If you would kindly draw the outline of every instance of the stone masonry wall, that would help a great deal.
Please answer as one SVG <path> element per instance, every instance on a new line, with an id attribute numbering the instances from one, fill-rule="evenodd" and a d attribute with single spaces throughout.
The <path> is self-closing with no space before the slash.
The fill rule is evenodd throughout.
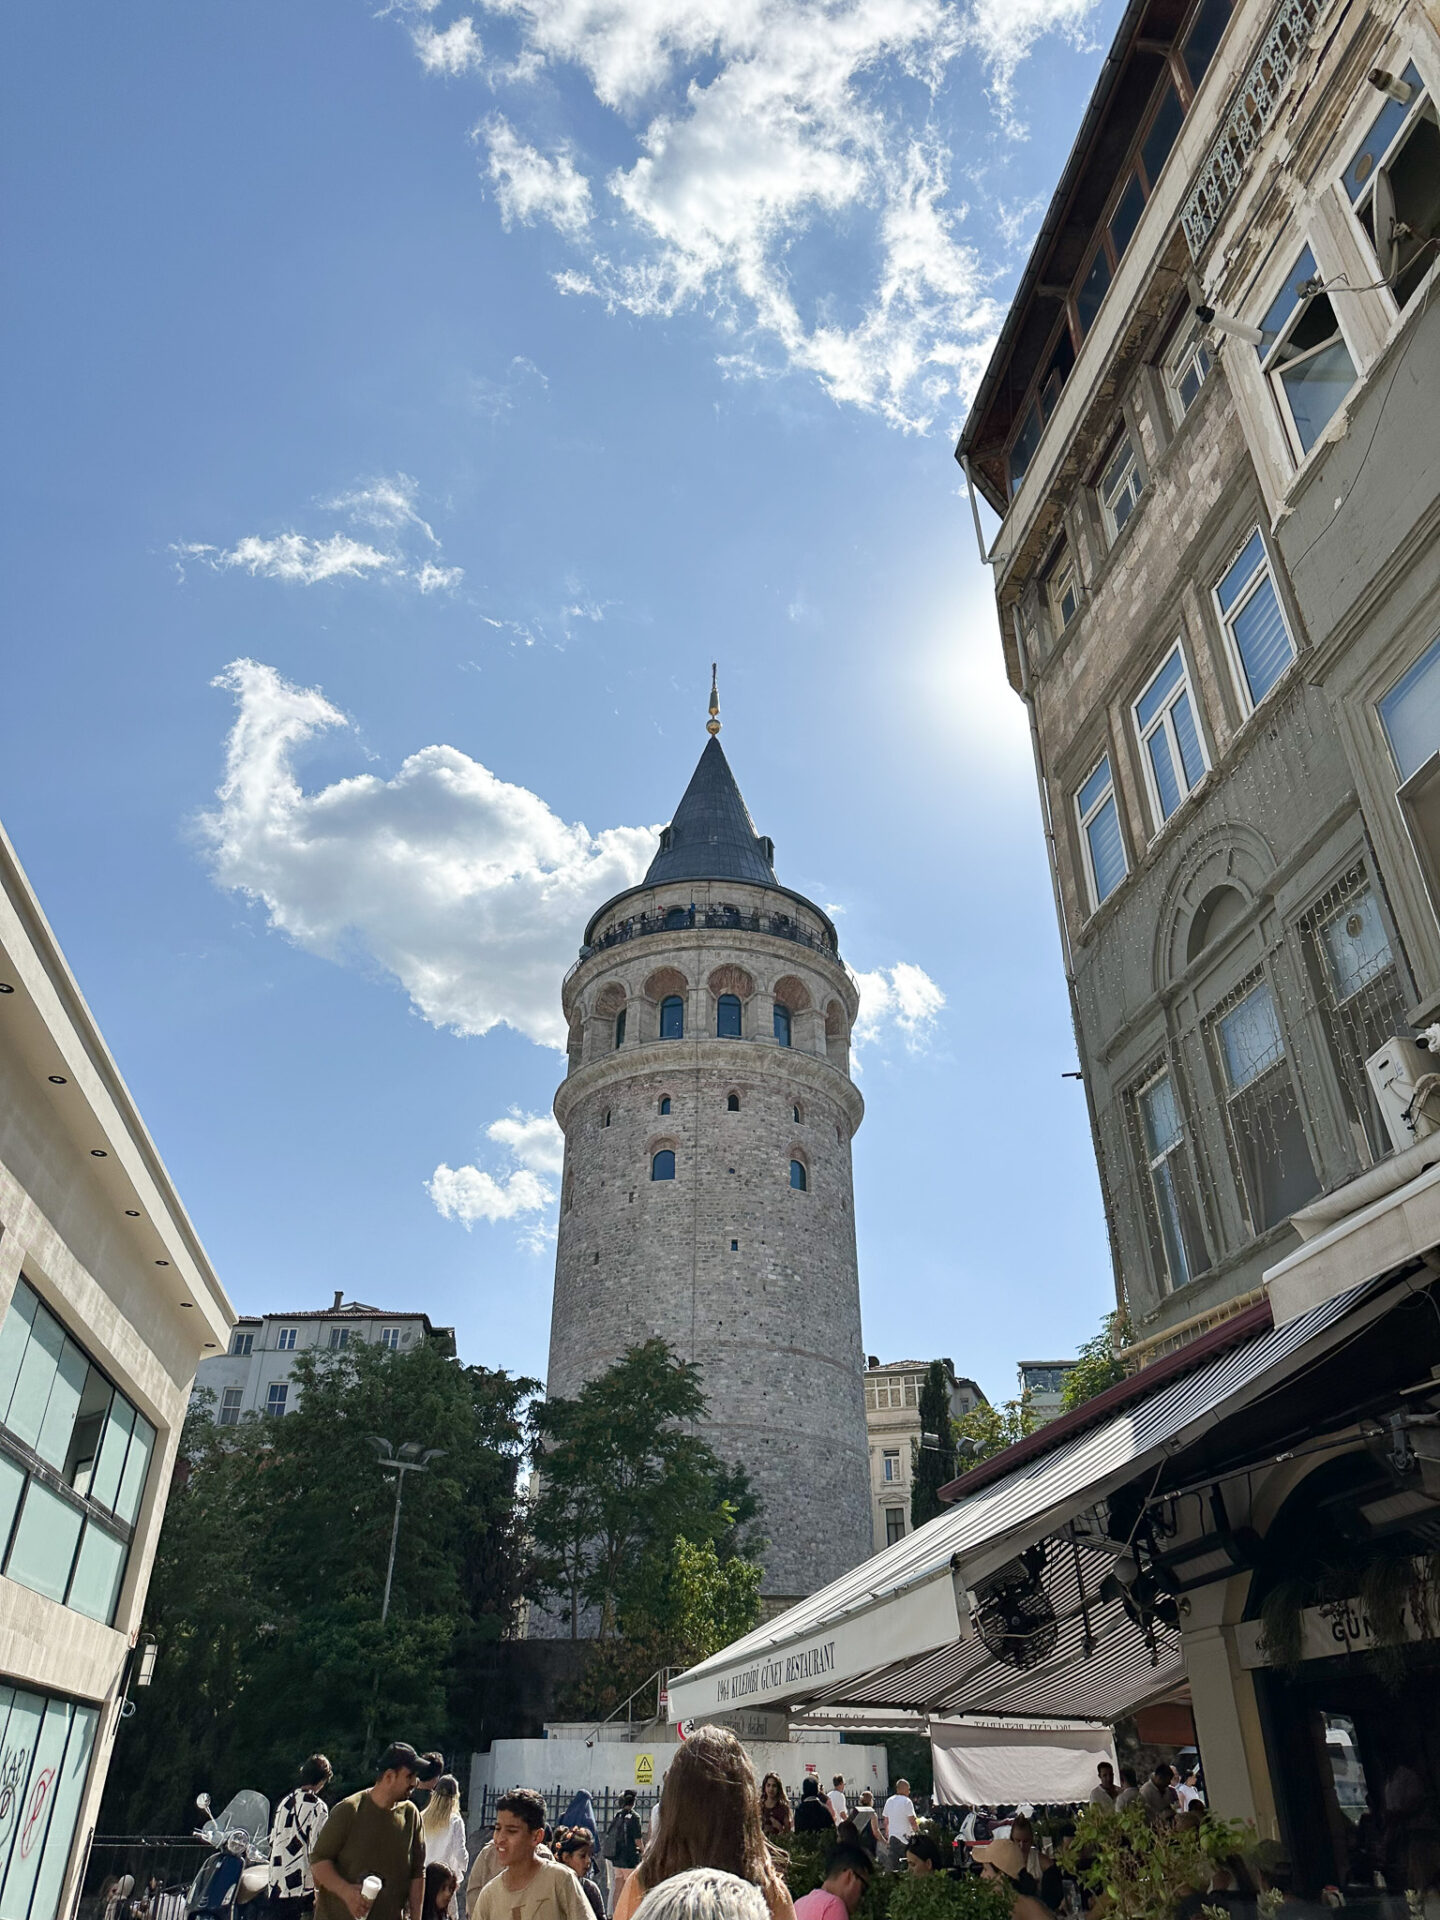
<path id="1" fill-rule="evenodd" d="M 705 1435 L 722 1457 L 745 1464 L 764 1502 L 767 1597 L 799 1598 L 850 1568 L 872 1551 L 850 1145 L 864 1107 L 847 1074 L 844 1035 L 825 1034 L 825 1008 L 842 1009 L 846 1034 L 857 1005 L 853 986 L 835 959 L 772 935 L 686 928 L 596 953 L 571 977 L 566 1002 L 586 1023 L 585 1053 L 557 1094 L 556 1112 L 566 1136 L 549 1369 L 549 1391 L 569 1395 L 635 1342 L 656 1334 L 701 1366 L 712 1411 Z M 683 978 L 687 1029 L 682 1041 L 658 1040 L 658 999 L 644 990 L 657 973 L 667 993 Z M 715 1037 L 715 975 L 721 991 L 744 989 L 742 1038 Z M 791 1047 L 772 1037 L 776 985 L 794 1003 Z M 614 1047 L 614 1012 L 586 1012 L 623 994 L 627 1005 L 626 1042 Z M 652 1181 L 651 1158 L 664 1147 L 676 1152 L 676 1178 Z M 750 913 L 752 890 L 729 885 L 725 897 Z M 789 1184 L 794 1158 L 807 1168 L 807 1190 Z M 639 896 L 645 909 L 670 902 Z"/>

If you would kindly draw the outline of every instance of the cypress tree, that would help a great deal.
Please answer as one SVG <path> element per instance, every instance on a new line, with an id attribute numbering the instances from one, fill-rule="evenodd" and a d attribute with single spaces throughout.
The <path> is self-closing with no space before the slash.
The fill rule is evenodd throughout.
<path id="1" fill-rule="evenodd" d="M 915 1447 L 912 1478 L 911 1527 L 920 1527 L 943 1510 L 938 1489 L 955 1479 L 957 1474 L 955 1443 L 951 1421 L 947 1369 L 941 1360 L 933 1360 L 929 1366 L 920 1399 L 919 1410 L 923 1441 Z"/>

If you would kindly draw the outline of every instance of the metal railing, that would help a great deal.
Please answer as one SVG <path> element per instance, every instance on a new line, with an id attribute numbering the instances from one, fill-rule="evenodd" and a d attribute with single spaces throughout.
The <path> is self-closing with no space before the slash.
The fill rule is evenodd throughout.
<path id="1" fill-rule="evenodd" d="M 695 907 L 635 915 L 615 924 L 594 942 L 583 946 L 565 976 L 566 983 L 591 956 L 639 938 L 696 928 L 763 933 L 800 944 L 827 955 L 838 962 L 838 951 L 830 936 L 782 914 L 745 913 L 737 909 Z"/>
<path id="2" fill-rule="evenodd" d="M 1222 116 L 1220 128 L 1181 212 L 1181 223 L 1192 259 L 1199 257 L 1245 175 L 1251 155 L 1270 124 L 1323 8 L 1326 0 L 1281 0 L 1248 73 Z"/>

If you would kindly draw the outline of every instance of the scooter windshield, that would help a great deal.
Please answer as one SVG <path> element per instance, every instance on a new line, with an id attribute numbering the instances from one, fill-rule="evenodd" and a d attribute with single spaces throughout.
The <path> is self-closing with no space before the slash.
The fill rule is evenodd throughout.
<path id="1" fill-rule="evenodd" d="M 216 1823 L 221 1830 L 241 1830 L 249 1835 L 254 1845 L 261 1846 L 269 1835 L 270 1817 L 269 1802 L 265 1796 L 254 1790 L 243 1790 L 237 1793 L 218 1816 Z"/>

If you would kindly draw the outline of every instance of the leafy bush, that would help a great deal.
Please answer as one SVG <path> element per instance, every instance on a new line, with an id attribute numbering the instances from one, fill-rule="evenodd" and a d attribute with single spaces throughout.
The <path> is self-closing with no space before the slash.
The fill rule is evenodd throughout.
<path id="1" fill-rule="evenodd" d="M 1012 1891 L 1006 1884 L 972 1875 L 953 1877 L 946 1873 L 919 1874 L 907 1872 L 892 1877 L 888 1920 L 1009 1920 L 1013 1899 Z"/>
<path id="2" fill-rule="evenodd" d="M 1077 1817 L 1075 1838 L 1062 1850 L 1058 1861 L 1092 1893 L 1106 1895 L 1112 1920 L 1169 1920 L 1179 1902 L 1190 1892 L 1207 1892 L 1215 1866 L 1232 1853 L 1243 1852 L 1254 1843 L 1254 1832 L 1242 1823 L 1206 1818 L 1198 1828 L 1154 1825 L 1142 1803 L 1136 1802 L 1122 1810 L 1110 1811 L 1087 1805 Z"/>

